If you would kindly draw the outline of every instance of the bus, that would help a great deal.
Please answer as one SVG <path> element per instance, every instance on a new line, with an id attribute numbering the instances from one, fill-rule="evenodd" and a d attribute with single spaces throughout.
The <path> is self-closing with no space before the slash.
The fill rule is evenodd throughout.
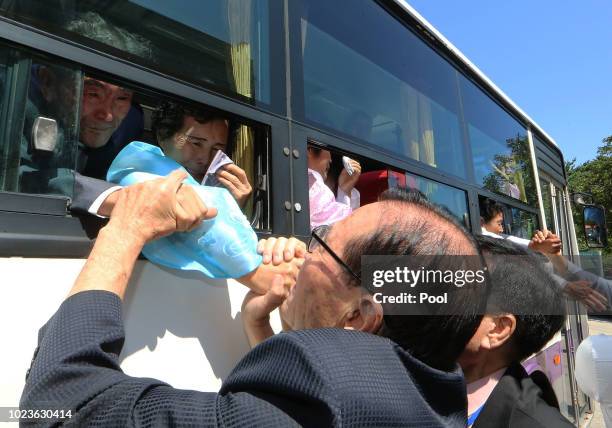
<path id="1" fill-rule="evenodd" d="M 345 155 L 360 161 L 363 170 L 358 186 L 364 204 L 389 186 L 415 187 L 449 211 L 472 232 L 481 231 L 479 207 L 486 197 L 504 206 L 505 232 L 528 240 L 536 229 L 549 229 L 562 237 L 564 254 L 573 258 L 578 252 L 562 153 L 550 136 L 404 0 L 217 0 L 203 1 L 117 0 L 104 1 L 2 0 L 0 4 L 0 266 L 2 282 L 0 319 L 5 339 L 0 387 L 0 407 L 17 407 L 40 328 L 59 306 L 80 270 L 105 219 L 71 210 L 73 186 L 60 194 L 45 185 L 65 170 L 103 176 L 116 153 L 131 139 L 154 143 L 152 122 L 155 110 L 165 101 L 218 110 L 232 118 L 231 157 L 246 172 L 254 192 L 244 211 L 259 237 L 294 236 L 305 238 L 310 234 L 306 147 L 313 145 L 330 150 L 335 160 Z M 241 326 L 240 306 L 247 289 L 233 280 L 209 280 L 197 272 L 173 271 L 140 259 L 137 264 L 125 303 L 126 343 L 120 357 L 123 370 L 133 376 L 156 377 L 178 388 L 214 391 L 249 348 Z M 576 305 L 563 330 L 538 354 L 524 363 L 530 372 L 541 370 L 552 382 L 563 414 L 577 426 L 583 426 L 591 412 L 590 401 L 577 387 L 573 374 L 575 349 L 588 332 L 585 309 Z M 85 164 L 78 157 L 84 80 L 95 79 L 127 89 L 132 95 L 128 118 L 105 146 L 91 150 Z M 119 45 L 87 28 L 93 21 L 130 37 L 131 43 Z"/>

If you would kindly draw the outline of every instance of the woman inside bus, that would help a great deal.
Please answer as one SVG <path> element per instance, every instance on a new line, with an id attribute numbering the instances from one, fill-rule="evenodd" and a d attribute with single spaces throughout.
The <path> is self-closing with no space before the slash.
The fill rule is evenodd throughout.
<path id="1" fill-rule="evenodd" d="M 310 222 L 311 230 L 321 225 L 332 224 L 347 217 L 352 211 L 350 200 L 350 196 L 341 198 L 339 202 L 332 191 L 325 183 L 332 161 L 331 153 L 327 150 L 311 145 L 309 145 L 307 151 L 309 196 L 310 216 Z M 361 173 L 361 167 L 358 162 L 351 160 L 351 166 L 354 172 L 349 175 L 345 168 L 338 177 L 338 189 L 342 191 L 345 196 L 351 194 L 358 180 Z"/>
<path id="2" fill-rule="evenodd" d="M 203 110 L 187 109 L 174 102 L 164 102 L 154 113 L 152 126 L 160 146 L 166 155 L 181 164 L 198 182 L 202 182 L 205 177 L 210 166 L 218 151 L 226 152 L 232 150 L 228 150 L 229 123 L 228 119 L 213 111 Z M 236 200 L 241 208 L 245 206 L 252 192 L 252 187 L 244 170 L 236 165 L 226 155 L 224 165 L 216 171 L 216 178 L 220 184 L 228 190 Z"/>
<path id="3" fill-rule="evenodd" d="M 482 234 L 486 235 L 491 234 L 501 234 L 504 230 L 503 224 L 504 220 L 503 211 L 503 207 L 490 199 L 481 200 L 480 208 L 481 220 Z"/>

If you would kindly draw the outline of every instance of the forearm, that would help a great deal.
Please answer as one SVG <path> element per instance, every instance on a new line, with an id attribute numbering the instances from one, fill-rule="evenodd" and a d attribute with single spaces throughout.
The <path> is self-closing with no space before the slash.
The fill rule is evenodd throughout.
<path id="1" fill-rule="evenodd" d="M 249 343 L 252 348 L 256 346 L 265 340 L 274 335 L 274 332 L 270 324 L 269 318 L 267 319 L 254 322 L 249 320 L 243 319 L 243 327 Z"/>
<path id="2" fill-rule="evenodd" d="M 143 246 L 141 241 L 117 227 L 112 222 L 100 231 L 92 252 L 70 291 L 69 296 L 88 290 L 100 290 L 112 292 L 123 299 L 136 260 Z"/>

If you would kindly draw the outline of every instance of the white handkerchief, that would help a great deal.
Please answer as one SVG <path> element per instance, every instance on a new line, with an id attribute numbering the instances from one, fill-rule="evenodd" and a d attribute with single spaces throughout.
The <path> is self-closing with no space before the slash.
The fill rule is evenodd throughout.
<path id="1" fill-rule="evenodd" d="M 217 178 L 216 173 L 223 166 L 234 163 L 222 150 L 218 150 L 210 164 L 204 177 L 201 184 L 203 185 L 215 187 L 221 187 L 222 185 Z"/>
<path id="2" fill-rule="evenodd" d="M 354 172 L 354 170 L 350 162 L 351 162 L 351 159 L 349 157 L 345 156 L 343 156 L 342 159 L 343 165 L 345 169 L 346 169 L 349 176 L 353 176 L 352 175 Z"/>

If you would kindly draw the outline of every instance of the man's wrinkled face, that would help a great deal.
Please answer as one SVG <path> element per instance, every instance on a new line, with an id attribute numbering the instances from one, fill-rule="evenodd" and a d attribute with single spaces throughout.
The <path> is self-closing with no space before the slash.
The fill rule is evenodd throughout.
<path id="1" fill-rule="evenodd" d="M 228 123 L 224 120 L 213 120 L 205 123 L 201 123 L 191 116 L 185 116 L 182 128 L 172 137 L 171 141 L 167 141 L 162 144 L 165 154 L 175 160 L 188 170 L 189 173 L 198 181 L 202 180 L 213 158 L 218 150 L 225 151 L 228 137 Z"/>
<path id="2" fill-rule="evenodd" d="M 129 112 L 131 105 L 133 95 L 131 91 L 109 83 L 87 77 L 85 77 L 83 84 L 83 93 L 81 111 L 80 130 L 79 139 L 85 145 L 92 148 L 98 148 L 104 146 Z"/>
<path id="3" fill-rule="evenodd" d="M 280 313 L 284 326 L 288 329 L 295 330 L 307 328 L 336 327 L 340 328 L 344 327 L 346 321 L 358 307 L 362 291 L 360 287 L 349 286 L 350 276 L 320 244 L 313 252 L 309 253 L 301 269 L 295 285 L 291 289 L 289 295 L 280 308 Z M 344 249 L 349 240 L 356 236 L 356 232 L 367 234 L 371 233 L 377 225 L 377 220 L 382 214 L 382 203 L 374 203 L 359 208 L 348 217 L 341 221 L 334 224 L 324 240 L 339 257 L 344 258 Z"/>

